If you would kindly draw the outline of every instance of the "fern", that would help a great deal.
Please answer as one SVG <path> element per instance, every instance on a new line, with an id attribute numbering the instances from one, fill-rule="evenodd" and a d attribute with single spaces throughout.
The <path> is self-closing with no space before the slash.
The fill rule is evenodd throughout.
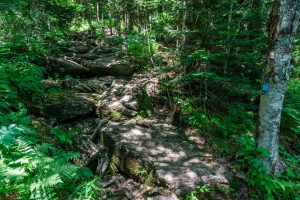
<path id="1" fill-rule="evenodd" d="M 81 200 L 93 200 L 100 196 L 103 191 L 103 190 L 99 183 L 102 180 L 99 178 L 95 178 L 91 180 L 83 183 L 78 186 L 77 185 L 75 192 L 66 200 L 74 200 L 72 199 Z"/>
<path id="2" fill-rule="evenodd" d="M 9 185 L 4 189 L 0 189 L 0 196 L 7 195 L 14 193 L 18 194 L 18 199 L 50 200 L 57 199 L 61 199 L 62 190 L 65 195 L 77 194 L 73 188 L 76 188 L 75 183 L 88 184 L 91 177 L 83 176 L 82 170 L 77 166 L 70 163 L 70 160 L 76 158 L 80 155 L 75 152 L 65 152 L 62 150 L 57 148 L 50 144 L 36 144 L 35 140 L 39 143 L 31 134 L 26 134 L 26 129 L 21 129 L 14 125 L 7 127 L 2 127 L 0 134 L 1 138 L 8 138 L 6 142 L 1 144 L 0 153 L 0 186 Z M 33 140 L 29 140 L 29 136 L 33 137 Z M 85 188 L 89 186 L 81 186 Z"/>

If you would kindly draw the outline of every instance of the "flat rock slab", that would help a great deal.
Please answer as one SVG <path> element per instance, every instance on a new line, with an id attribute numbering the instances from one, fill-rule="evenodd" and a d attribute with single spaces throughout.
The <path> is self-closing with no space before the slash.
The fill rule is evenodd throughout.
<path id="1" fill-rule="evenodd" d="M 59 121 L 63 121 L 90 115 L 90 114 L 94 113 L 95 109 L 95 98 L 92 94 L 82 93 L 60 92 L 62 93 L 55 93 L 53 94 L 49 93 L 45 98 L 42 106 L 34 106 L 34 112 L 38 115 L 44 116 L 50 118 L 54 118 Z"/>
<path id="2" fill-rule="evenodd" d="M 85 63 L 85 67 L 87 67 L 90 71 L 90 75 L 105 76 L 110 76 L 108 75 L 115 76 L 129 76 L 133 75 L 135 71 L 134 69 L 128 61 L 117 58 L 114 56 L 110 57 L 108 56 L 104 56 L 106 57 L 99 58 L 93 61 L 86 61 Z"/>
<path id="3" fill-rule="evenodd" d="M 101 131 L 102 143 L 111 149 L 111 156 L 118 157 L 121 170 L 134 178 L 132 167 L 134 166 L 138 167 L 138 171 L 146 171 L 151 172 L 154 180 L 154 184 L 167 188 L 181 196 L 194 189 L 199 183 L 210 185 L 229 185 L 229 180 L 231 176 L 226 166 L 220 162 L 209 153 L 204 153 L 203 147 L 190 140 L 186 135 L 170 125 L 156 122 L 158 121 L 136 121 L 133 120 L 121 123 L 109 122 Z M 123 147 L 117 154 L 115 150 L 116 146 Z"/>

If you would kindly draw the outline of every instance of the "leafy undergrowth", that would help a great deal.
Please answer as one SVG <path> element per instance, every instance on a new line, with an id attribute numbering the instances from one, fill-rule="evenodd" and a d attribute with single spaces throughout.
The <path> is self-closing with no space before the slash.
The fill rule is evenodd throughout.
<path id="1" fill-rule="evenodd" d="M 44 141 L 41 133 L 34 129 L 30 118 L 24 105 L 20 100 L 19 96 L 21 95 L 25 101 L 24 96 L 30 96 L 31 101 L 43 94 L 40 84 L 41 76 L 40 70 L 23 57 L 19 57 L 11 62 L 0 62 L 0 95 L 1 99 L 0 112 L 0 198 L 5 200 L 12 199 L 20 199 L 24 200 L 33 199 L 79 199 L 83 200 L 90 199 L 95 199 L 102 191 L 99 178 L 95 178 L 92 172 L 87 168 L 81 168 L 71 163 L 72 159 L 76 158 L 80 155 L 75 152 L 67 152 L 53 144 Z M 53 129 L 49 133 L 56 136 L 58 141 L 70 143 L 72 134 L 66 134 L 64 138 L 59 130 Z"/>
<path id="2" fill-rule="evenodd" d="M 283 111 L 280 139 L 280 154 L 285 168 L 285 172 L 281 174 L 268 174 L 265 168 L 259 158 L 269 155 L 264 149 L 258 149 L 255 142 L 259 99 L 260 94 L 259 87 L 260 80 L 258 79 L 255 83 L 245 78 L 240 79 L 236 76 L 234 82 L 232 77 L 221 75 L 215 71 L 214 66 L 211 66 L 210 55 L 204 51 L 198 51 L 196 59 L 194 53 L 186 57 L 191 60 L 183 60 L 181 65 L 176 66 L 177 70 L 171 69 L 166 70 L 173 71 L 174 75 L 170 78 L 165 78 L 161 90 L 161 98 L 167 103 L 173 104 L 175 112 L 179 112 L 180 117 L 174 118 L 174 122 L 183 127 L 192 127 L 196 128 L 209 144 L 214 152 L 225 158 L 234 165 L 235 171 L 243 174 L 240 181 L 245 182 L 239 186 L 247 184 L 247 189 L 232 188 L 232 197 L 240 196 L 240 192 L 248 194 L 244 197 L 255 199 L 300 199 L 300 193 L 299 146 L 300 114 L 299 116 L 300 104 L 299 81 L 296 73 L 290 81 Z M 209 186 L 203 185 L 198 187 L 185 198 L 188 199 L 204 199 L 205 194 L 214 189 Z M 184 67 L 184 62 L 195 62 L 195 59 L 203 63 L 204 70 L 198 72 L 182 73 Z"/>
<path id="3" fill-rule="evenodd" d="M 34 65 L 31 61 L 50 52 L 58 52 L 60 48 L 68 43 L 65 36 L 65 31 L 75 11 L 72 1 L 64 2 L 44 2 L 33 9 L 29 1 L 18 0 L 12 1 L 0 1 L 0 20 L 1 24 L 0 37 L 0 199 L 7 200 L 17 199 L 24 200 L 32 199 L 36 200 L 71 199 L 83 200 L 94 199 L 99 196 L 102 190 L 99 178 L 95 178 L 91 171 L 86 168 L 81 168 L 73 164 L 72 160 L 80 155 L 75 152 L 62 150 L 60 143 L 71 143 L 72 132 L 63 134 L 60 130 L 53 129 L 45 133 L 40 129 L 34 128 L 33 121 L 29 115 L 31 106 L 44 96 L 44 89 L 41 84 L 45 68 Z M 47 138 L 54 138 L 50 140 L 45 140 L 44 134 L 48 134 Z M 47 6 L 47 11 L 41 8 Z M 44 23 L 48 21 L 48 26 Z"/>

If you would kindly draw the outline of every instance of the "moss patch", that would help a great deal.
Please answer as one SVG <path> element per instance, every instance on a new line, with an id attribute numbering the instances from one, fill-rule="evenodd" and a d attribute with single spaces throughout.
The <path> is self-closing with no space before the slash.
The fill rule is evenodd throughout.
<path id="1" fill-rule="evenodd" d="M 111 114 L 111 119 L 114 121 L 120 121 L 122 116 L 122 114 L 116 111 L 113 111 Z"/>

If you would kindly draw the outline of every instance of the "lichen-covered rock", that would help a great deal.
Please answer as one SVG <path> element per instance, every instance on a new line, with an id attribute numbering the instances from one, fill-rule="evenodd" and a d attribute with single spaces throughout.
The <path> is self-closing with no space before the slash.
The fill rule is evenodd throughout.
<path id="1" fill-rule="evenodd" d="M 59 121 L 62 121 L 89 115 L 93 113 L 94 113 L 95 107 L 95 103 L 92 95 L 88 94 L 84 94 L 76 93 L 78 94 L 66 93 L 59 93 L 55 94 L 50 94 L 46 97 L 44 102 L 42 106 L 36 106 L 34 109 L 37 113 L 43 116 L 50 118 L 54 118 Z"/>
<path id="2" fill-rule="evenodd" d="M 95 93 L 101 94 L 105 91 L 108 90 L 111 85 L 112 85 L 113 81 L 115 78 L 111 76 L 105 76 L 107 77 L 93 78 L 81 81 L 73 88 L 80 92 Z"/>
<path id="3" fill-rule="evenodd" d="M 100 143 L 106 147 L 107 147 L 110 158 L 112 164 L 131 177 L 138 181 L 145 182 L 149 184 L 154 184 L 155 180 L 154 173 L 154 165 L 151 161 L 150 157 L 145 153 L 133 150 L 131 145 L 128 145 L 122 142 L 122 138 L 115 132 L 119 130 L 124 131 L 130 131 L 131 126 L 121 124 L 114 122 L 108 122 L 100 131 L 101 135 Z"/>
<path id="4" fill-rule="evenodd" d="M 116 79 L 111 86 L 110 89 L 105 92 L 102 96 L 99 102 L 98 101 L 96 112 L 100 118 L 106 118 L 115 121 L 119 121 L 135 117 L 140 113 L 144 112 L 147 113 L 152 113 L 152 105 L 151 100 L 146 91 L 143 87 L 137 85 L 133 82 L 124 80 Z"/>
<path id="5" fill-rule="evenodd" d="M 134 74 L 134 70 L 130 63 L 125 60 L 119 59 L 115 58 L 117 57 L 104 56 L 104 57 L 91 61 L 86 62 L 85 66 L 90 70 L 89 74 L 92 75 L 105 76 L 109 75 L 116 76 L 130 76 Z"/>
<path id="6" fill-rule="evenodd" d="M 202 152 L 203 146 L 199 145 L 194 142 L 189 140 L 184 133 L 179 133 L 172 125 L 161 124 L 155 119 L 150 118 L 139 122 L 135 120 L 131 120 L 124 122 L 109 122 L 100 131 L 102 144 L 107 147 L 113 163 L 124 173 L 136 180 L 144 182 L 151 186 L 157 185 L 175 193 L 164 193 L 163 190 L 152 191 L 147 194 L 150 200 L 152 195 L 152 199 L 173 199 L 172 195 L 182 197 L 196 188 L 200 183 L 211 188 L 219 188 L 220 190 L 212 190 L 207 196 L 211 195 L 212 199 L 219 199 L 219 197 L 226 199 L 230 199 L 229 188 L 229 181 L 233 175 L 228 170 L 226 164 L 216 158 L 211 154 Z"/>

